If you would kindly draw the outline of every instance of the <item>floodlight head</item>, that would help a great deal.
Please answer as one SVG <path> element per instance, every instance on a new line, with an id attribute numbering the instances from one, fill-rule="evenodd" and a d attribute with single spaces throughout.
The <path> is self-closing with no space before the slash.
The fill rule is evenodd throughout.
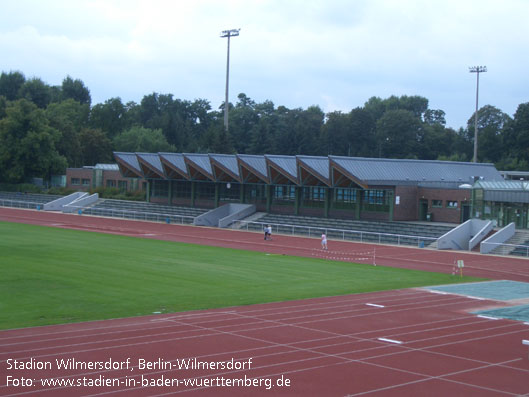
<path id="1" fill-rule="evenodd" d="M 485 66 L 472 66 L 474 67 L 469 67 L 469 72 L 472 73 L 480 73 L 487 72 L 487 67 Z"/>
<path id="2" fill-rule="evenodd" d="M 226 30 L 222 31 L 220 37 L 222 38 L 227 37 L 238 36 L 239 34 L 240 28 L 238 29 L 234 29 Z"/>

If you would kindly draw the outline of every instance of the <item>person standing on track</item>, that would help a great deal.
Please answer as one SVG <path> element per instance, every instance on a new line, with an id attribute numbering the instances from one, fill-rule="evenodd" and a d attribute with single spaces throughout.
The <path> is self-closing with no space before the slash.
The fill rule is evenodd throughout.
<path id="1" fill-rule="evenodd" d="M 265 226 L 264 231 L 264 240 L 271 240 L 271 234 L 272 230 L 271 225 L 267 225 L 269 226 Z"/>
<path id="2" fill-rule="evenodd" d="M 322 249 L 324 250 L 328 250 L 327 241 L 327 237 L 325 233 L 322 233 L 321 240 Z"/>

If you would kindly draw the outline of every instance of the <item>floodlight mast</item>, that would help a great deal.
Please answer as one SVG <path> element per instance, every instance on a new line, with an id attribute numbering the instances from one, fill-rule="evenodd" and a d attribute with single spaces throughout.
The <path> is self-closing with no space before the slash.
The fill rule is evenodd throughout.
<path id="1" fill-rule="evenodd" d="M 228 131 L 228 107 L 229 101 L 228 103 L 229 91 L 229 71 L 230 49 L 230 38 L 232 37 L 239 36 L 240 29 L 231 29 L 222 31 L 220 37 L 223 38 L 228 37 L 227 44 L 227 57 L 226 80 L 226 90 L 225 94 L 224 115 L 224 120 L 225 130 Z"/>
<path id="2" fill-rule="evenodd" d="M 469 67 L 469 73 L 477 73 L 476 100 L 475 118 L 474 135 L 474 145 L 473 162 L 477 162 L 477 158 L 478 136 L 478 108 L 479 86 L 479 74 L 482 73 L 487 72 L 487 66 L 476 66 L 472 67 Z"/>

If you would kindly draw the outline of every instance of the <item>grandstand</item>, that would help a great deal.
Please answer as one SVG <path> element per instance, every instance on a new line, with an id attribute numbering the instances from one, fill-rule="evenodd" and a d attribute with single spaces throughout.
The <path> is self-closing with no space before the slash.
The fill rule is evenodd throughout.
<path id="1" fill-rule="evenodd" d="M 503 244 L 499 244 L 491 253 L 499 255 L 508 255 L 525 257 L 529 257 L 529 232 L 525 230 L 517 230 L 513 236 Z"/>
<path id="2" fill-rule="evenodd" d="M 30 208 L 34 209 L 58 198 L 60 198 L 63 196 L 57 195 L 53 195 L 32 193 L 12 192 L 6 192 L 0 191 L 0 206 L 12 207 L 21 208 Z"/>
<path id="3" fill-rule="evenodd" d="M 81 212 L 86 215 L 104 216 L 131 219 L 175 223 L 192 224 L 195 217 L 200 215 L 207 211 L 207 209 L 163 205 L 152 203 L 136 201 L 119 200 L 109 199 L 100 199 L 93 205 L 86 208 L 80 208 Z"/>
<path id="4" fill-rule="evenodd" d="M 261 231 L 265 225 L 271 225 L 274 233 L 280 233 L 302 235 L 316 237 L 325 232 L 329 238 L 357 241 L 384 243 L 403 245 L 435 247 L 435 243 L 438 238 L 452 229 L 456 225 L 407 222 L 365 221 L 336 219 L 273 214 L 265 214 L 264 216 L 249 222 L 241 221 L 236 223 L 235 227 L 257 231 Z"/>

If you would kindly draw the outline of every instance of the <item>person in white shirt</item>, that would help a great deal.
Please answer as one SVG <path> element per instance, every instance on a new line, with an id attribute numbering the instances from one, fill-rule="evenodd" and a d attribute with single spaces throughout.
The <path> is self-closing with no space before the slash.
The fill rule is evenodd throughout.
<path id="1" fill-rule="evenodd" d="M 322 249 L 326 250 L 328 249 L 327 242 L 327 237 L 325 233 L 323 233 L 321 237 L 321 241 Z"/>
<path id="2" fill-rule="evenodd" d="M 269 225 L 264 228 L 264 240 L 271 240 L 271 234 L 272 230 L 271 225 Z"/>

